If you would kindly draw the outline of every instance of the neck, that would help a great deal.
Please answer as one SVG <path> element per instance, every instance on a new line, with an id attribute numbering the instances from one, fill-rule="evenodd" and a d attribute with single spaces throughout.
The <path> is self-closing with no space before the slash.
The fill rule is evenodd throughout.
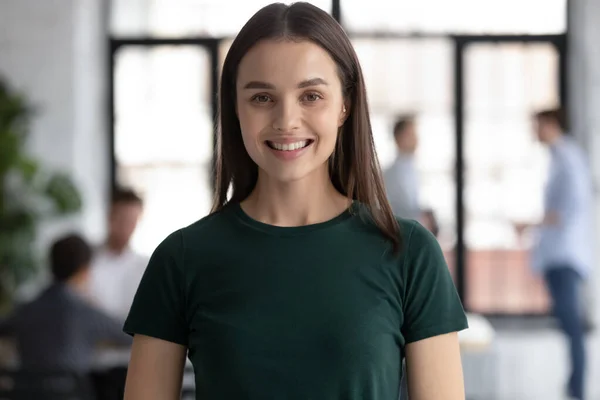
<path id="1" fill-rule="evenodd" d="M 76 275 L 66 281 L 65 282 L 66 286 L 70 288 L 72 290 L 77 293 L 84 294 L 87 290 L 87 282 L 85 278 L 82 276 Z"/>
<path id="2" fill-rule="evenodd" d="M 562 133 L 561 132 L 557 132 L 551 137 L 547 140 L 548 145 L 552 146 L 553 145 L 557 143 L 562 137 Z"/>
<path id="3" fill-rule="evenodd" d="M 123 243 L 122 241 L 118 241 L 113 238 L 109 237 L 106 243 L 106 247 L 113 253 L 117 254 L 121 254 L 125 251 L 127 247 L 127 243 Z"/>
<path id="4" fill-rule="evenodd" d="M 261 222 L 272 225 L 281 226 L 301 226 L 328 221 L 341 213 L 350 206 L 350 200 L 338 192 L 331 182 L 326 166 L 320 170 L 315 172 L 304 178 L 291 182 L 284 182 L 273 180 L 260 171 L 255 189 L 248 198 L 242 202 L 241 206 L 248 215 Z"/>

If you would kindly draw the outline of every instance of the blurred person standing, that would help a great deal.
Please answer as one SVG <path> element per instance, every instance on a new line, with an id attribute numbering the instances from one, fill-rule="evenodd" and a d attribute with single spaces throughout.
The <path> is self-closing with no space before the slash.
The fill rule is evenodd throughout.
<path id="1" fill-rule="evenodd" d="M 384 180 L 389 202 L 395 215 L 404 218 L 417 220 L 421 220 L 421 212 L 419 204 L 419 198 L 418 175 L 415 163 L 415 153 L 418 145 L 418 141 L 415 118 L 413 115 L 406 115 L 399 118 L 394 125 L 393 134 L 397 149 L 397 157 L 393 164 L 384 172 Z"/>
<path id="2" fill-rule="evenodd" d="M 136 253 L 130 246 L 130 241 L 143 210 L 143 201 L 133 190 L 121 188 L 115 191 L 111 200 L 108 222 L 108 236 L 103 244 L 96 252 L 92 265 L 89 293 L 93 301 L 106 312 L 116 317 L 125 320 L 137 288 L 148 262 L 148 258 Z"/>
<path id="3" fill-rule="evenodd" d="M 84 294 L 89 276 L 92 250 L 83 238 L 72 234 L 57 240 L 52 246 L 50 252 L 50 264 L 53 282 L 38 298 L 17 308 L 10 317 L 0 324 L 0 336 L 15 338 L 22 369 L 46 369 L 53 370 L 60 369 L 87 374 L 92 366 L 92 358 L 97 346 L 104 343 L 125 346 L 130 346 L 132 339 L 122 332 L 120 321 L 110 317 L 87 302 Z"/>
<path id="4" fill-rule="evenodd" d="M 588 279 L 592 265 L 592 228 L 590 222 L 592 218 L 592 189 L 590 172 L 583 152 L 572 138 L 565 133 L 564 118 L 560 110 L 548 110 L 535 113 L 537 139 L 550 148 L 550 166 L 544 194 L 544 218 L 536 228 L 538 237 L 532 252 L 532 265 L 535 271 L 543 275 L 553 304 L 553 313 L 559 322 L 562 330 L 569 340 L 570 348 L 571 374 L 567 387 L 569 398 L 580 400 L 584 399 L 585 363 L 585 343 L 583 306 L 580 302 L 583 283 Z"/>

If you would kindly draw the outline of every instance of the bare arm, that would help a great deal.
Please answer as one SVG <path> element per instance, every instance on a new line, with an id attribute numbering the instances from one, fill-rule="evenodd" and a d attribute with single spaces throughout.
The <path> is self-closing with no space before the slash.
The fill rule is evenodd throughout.
<path id="1" fill-rule="evenodd" d="M 181 396 L 181 391 L 186 352 L 186 348 L 181 345 L 143 335 L 136 335 L 134 337 L 130 362 L 127 375 L 124 400 L 179 400 Z"/>
<path id="2" fill-rule="evenodd" d="M 410 343 L 406 346 L 407 374 L 408 389 L 410 400 L 465 400 L 464 385 L 458 337 L 457 332 L 441 335 Z"/>
<path id="3" fill-rule="evenodd" d="M 557 212 L 552 210 L 547 210 L 542 219 L 542 220 L 536 223 L 520 223 L 520 222 L 513 224 L 516 230 L 518 235 L 523 234 L 526 230 L 531 229 L 539 228 L 545 226 L 557 226 L 560 222 L 560 218 Z"/>

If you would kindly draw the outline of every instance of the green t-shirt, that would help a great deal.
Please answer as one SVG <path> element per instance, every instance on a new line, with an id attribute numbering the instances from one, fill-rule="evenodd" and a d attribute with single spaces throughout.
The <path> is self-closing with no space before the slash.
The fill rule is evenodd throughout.
<path id="1" fill-rule="evenodd" d="M 140 285 L 124 328 L 130 334 L 143 334 L 186 346 L 194 368 L 197 400 L 229 399 L 368 400 L 394 400 L 398 398 L 405 344 L 434 336 L 467 328 L 466 318 L 437 240 L 424 228 L 414 221 L 400 220 L 404 249 L 394 255 L 391 245 L 363 214 L 363 207 L 356 206 L 328 222 L 298 227 L 279 227 L 261 223 L 249 217 L 236 203 L 166 237 L 154 252 Z"/>

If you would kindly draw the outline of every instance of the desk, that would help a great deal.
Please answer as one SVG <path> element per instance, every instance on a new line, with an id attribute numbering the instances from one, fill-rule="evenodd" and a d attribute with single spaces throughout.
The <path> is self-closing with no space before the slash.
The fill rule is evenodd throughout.
<path id="1" fill-rule="evenodd" d="M 467 313 L 467 317 L 469 328 L 458 333 L 461 350 L 468 351 L 487 351 L 493 343 L 495 335 L 495 332 L 491 324 L 487 319 L 480 315 Z"/>
<path id="2" fill-rule="evenodd" d="M 494 344 L 495 332 L 490 322 L 482 316 L 474 314 L 467 314 L 469 329 L 459 333 L 463 371 L 465 383 L 466 399 L 479 399 L 481 398 L 492 399 L 497 390 L 495 390 L 497 370 L 497 361 L 496 352 Z"/>

